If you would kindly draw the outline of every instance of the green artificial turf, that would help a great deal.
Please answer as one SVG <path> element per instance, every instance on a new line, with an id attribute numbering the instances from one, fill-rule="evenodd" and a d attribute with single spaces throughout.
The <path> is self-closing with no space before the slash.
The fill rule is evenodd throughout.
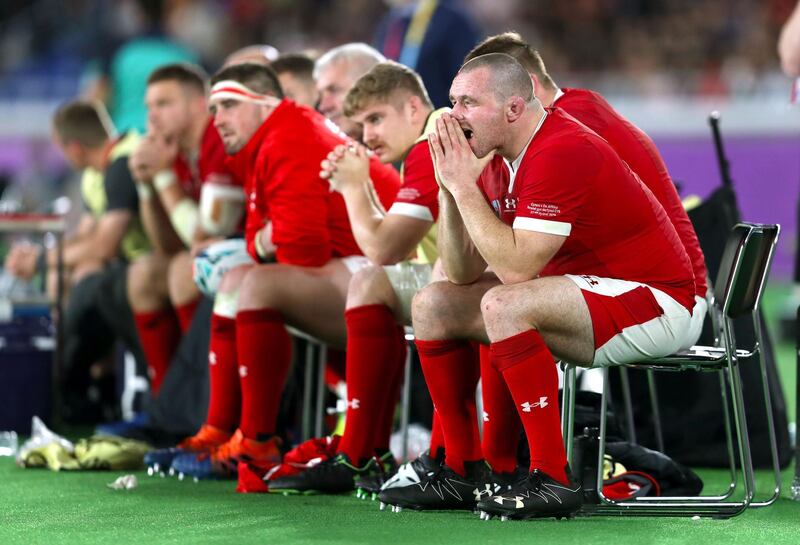
<path id="1" fill-rule="evenodd" d="M 236 495 L 232 482 L 181 482 L 173 478 L 148 477 L 144 472 L 137 473 L 140 485 L 134 490 L 114 491 L 105 486 L 122 473 L 114 472 L 55 473 L 45 470 L 19 470 L 9 458 L 0 458 L 0 545 L 25 544 L 91 544 L 229 543 L 240 545 L 251 543 L 382 543 L 525 544 L 639 545 L 652 543 L 714 545 L 743 544 L 800 545 L 800 503 L 788 499 L 793 470 L 783 471 L 783 496 L 772 508 L 752 509 L 732 520 L 657 518 L 579 518 L 571 521 L 485 522 L 467 512 L 379 512 L 377 503 L 359 500 L 350 496 L 308 496 Z M 770 284 L 764 299 L 764 308 L 772 333 L 790 421 L 794 420 L 796 372 L 794 341 L 778 339 L 777 318 L 790 287 Z M 723 489 L 725 472 L 717 470 L 703 470 L 699 471 L 710 493 Z M 760 471 L 759 483 L 766 489 L 769 475 Z"/>
<path id="2" fill-rule="evenodd" d="M 139 487 L 132 490 L 112 490 L 105 486 L 120 474 L 113 472 L 54 473 L 47 470 L 17 469 L 9 458 L 0 459 L 0 545 L 22 544 L 211 543 L 409 543 L 553 544 L 568 543 L 615 545 L 653 543 L 742 544 L 767 543 L 771 545 L 800 543 L 800 503 L 788 500 L 789 471 L 783 473 L 786 488 L 781 499 L 773 507 L 749 511 L 737 518 L 726 520 L 659 518 L 579 518 L 568 521 L 547 520 L 520 522 L 482 521 L 468 512 L 380 512 L 377 503 L 346 496 L 292 496 L 235 494 L 233 482 L 192 482 L 137 473 Z M 709 491 L 720 490 L 725 475 L 721 470 L 700 471 Z"/>

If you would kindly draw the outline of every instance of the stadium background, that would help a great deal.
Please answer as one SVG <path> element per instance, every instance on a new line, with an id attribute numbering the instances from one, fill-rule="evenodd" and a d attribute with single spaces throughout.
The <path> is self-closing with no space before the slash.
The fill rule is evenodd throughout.
<path id="1" fill-rule="evenodd" d="M 654 138 L 683 194 L 705 197 L 721 182 L 706 118 L 710 110 L 719 110 L 735 188 L 745 220 L 782 223 L 783 229 L 766 303 L 773 329 L 790 300 L 800 174 L 800 110 L 789 102 L 792 82 L 781 73 L 775 48 L 780 28 L 794 6 L 794 0 L 460 0 L 485 35 L 515 29 L 538 48 L 559 85 L 594 88 Z M 675 521 L 649 521 L 633 529 L 624 521 L 581 521 L 566 528 L 553 523 L 525 530 L 487 530 L 471 517 L 403 514 L 390 519 L 349 499 L 301 499 L 291 503 L 236 497 L 221 483 L 196 488 L 187 499 L 185 487 L 173 482 L 167 486 L 143 485 L 138 499 L 120 499 L 104 489 L 105 475 L 69 475 L 55 480 L 51 474 L 16 471 L 6 459 L 0 460 L 0 542 L 96 542 L 118 537 L 122 543 L 147 536 L 161 542 L 227 541 L 238 527 L 244 542 L 258 536 L 289 541 L 371 542 L 399 541 L 405 531 L 409 542 L 434 539 L 504 543 L 563 537 L 563 541 L 607 542 L 712 540 L 733 543 L 761 541 L 797 543 L 797 505 L 782 501 L 776 508 L 739 518 L 733 527 L 705 521 L 703 527 Z M 0 180 L 26 208 L 35 208 L 67 191 L 75 179 L 49 141 L 50 115 L 58 104 L 87 90 L 111 51 L 143 30 L 133 15 L 132 0 L 4 0 L 0 5 Z M 195 52 L 208 70 L 214 71 L 229 52 L 248 44 L 267 43 L 284 52 L 325 49 L 349 41 L 373 42 L 378 22 L 390 8 L 379 0 L 169 0 L 166 33 Z M 794 349 L 784 340 L 777 349 L 791 420 L 794 415 Z"/>

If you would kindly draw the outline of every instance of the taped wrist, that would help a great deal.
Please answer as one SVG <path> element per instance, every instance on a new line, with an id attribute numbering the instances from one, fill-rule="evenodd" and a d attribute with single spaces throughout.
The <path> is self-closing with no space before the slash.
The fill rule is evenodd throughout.
<path id="1" fill-rule="evenodd" d="M 182 241 L 188 246 L 193 242 L 194 234 L 198 223 L 199 215 L 198 205 L 192 200 L 188 198 L 184 198 L 178 202 L 169 214 L 170 220 L 174 229 Z"/>
<path id="2" fill-rule="evenodd" d="M 177 177 L 175 173 L 170 169 L 166 169 L 158 172 L 153 176 L 153 184 L 156 190 L 160 192 L 173 185 L 177 183 Z"/>
<path id="3" fill-rule="evenodd" d="M 149 200 L 153 197 L 153 190 L 151 186 L 147 184 L 143 183 L 137 183 L 136 186 L 137 193 L 140 201 L 144 201 Z"/>

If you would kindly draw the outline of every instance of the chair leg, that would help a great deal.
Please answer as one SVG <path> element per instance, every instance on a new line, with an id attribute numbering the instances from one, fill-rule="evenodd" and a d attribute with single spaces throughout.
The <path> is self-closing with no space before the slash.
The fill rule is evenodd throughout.
<path id="1" fill-rule="evenodd" d="M 738 485 L 738 473 L 736 465 L 736 457 L 733 439 L 733 432 L 731 424 L 730 403 L 728 392 L 730 381 L 728 369 L 723 369 L 718 372 L 720 382 L 724 421 L 726 434 L 726 443 L 729 461 L 729 466 L 731 474 L 729 488 L 724 498 L 730 497 Z"/>
<path id="2" fill-rule="evenodd" d="M 409 424 L 410 402 L 411 380 L 411 367 L 412 363 L 410 346 L 406 353 L 403 387 L 401 397 L 401 417 L 400 428 L 402 440 L 402 457 L 404 461 L 409 459 L 408 447 L 409 439 Z"/>
<path id="3" fill-rule="evenodd" d="M 663 432 L 661 422 L 660 408 L 655 379 L 655 374 L 652 369 L 648 369 L 647 372 L 648 387 L 650 396 L 652 417 L 655 435 L 656 445 L 657 448 L 660 452 L 665 453 L 665 448 L 663 436 Z"/>
<path id="4" fill-rule="evenodd" d="M 304 442 L 312 437 L 313 417 L 312 406 L 312 395 L 315 365 L 313 350 L 313 345 L 309 342 L 305 342 L 305 358 L 304 379 L 302 409 L 302 416 L 301 437 Z M 295 347 L 300 341 L 295 337 Z"/>
<path id="5" fill-rule="evenodd" d="M 318 354 L 316 400 L 315 423 L 315 437 L 323 437 L 323 417 L 325 413 L 325 372 L 327 360 L 327 345 L 320 343 L 317 344 Z"/>
<path id="6" fill-rule="evenodd" d="M 604 496 L 602 491 L 603 475 L 603 465 L 606 442 L 606 429 L 608 393 L 609 389 L 608 378 L 608 368 L 602 370 L 604 379 L 600 421 L 600 429 L 598 451 L 597 492 L 600 505 L 585 505 L 580 514 L 585 515 L 654 516 L 691 516 L 695 515 L 716 518 L 729 518 L 740 514 L 749 504 L 753 489 L 745 490 L 745 499 L 737 502 L 723 502 L 711 497 L 689 498 L 649 497 L 626 501 L 615 501 Z M 742 445 L 743 460 L 749 463 L 749 444 Z M 752 483 L 752 465 L 749 472 L 745 471 L 746 478 Z M 734 406 L 740 413 L 743 408 L 738 401 Z M 733 390 L 741 394 L 741 390 L 732 385 Z M 744 423 L 743 418 L 739 418 L 736 423 Z M 741 429 L 737 424 L 737 430 Z"/>
<path id="7" fill-rule="evenodd" d="M 774 473 L 775 483 L 772 494 L 767 500 L 755 501 L 751 503 L 750 507 L 762 507 L 770 505 L 775 502 L 780 495 L 781 485 L 781 476 L 774 420 L 772 409 L 771 400 L 766 363 L 763 351 L 764 343 L 763 345 L 761 321 L 756 313 L 754 316 L 754 322 L 757 345 L 758 343 L 757 352 L 760 366 L 763 394 L 767 419 L 771 453 Z"/>
<path id="8" fill-rule="evenodd" d="M 562 392 L 562 409 L 561 413 L 562 427 L 562 435 L 564 442 L 568 462 L 572 468 L 573 458 L 574 414 L 576 391 L 576 366 L 569 364 L 564 364 L 564 378 Z"/>
<path id="9" fill-rule="evenodd" d="M 625 414 L 627 438 L 631 443 L 638 444 L 636 436 L 633 412 L 628 369 L 624 367 L 619 367 L 621 381 L 621 385 Z"/>
<path id="10" fill-rule="evenodd" d="M 610 389 L 609 378 L 609 371 L 608 367 L 604 367 L 602 371 L 603 375 L 603 385 L 601 399 L 601 408 L 597 467 L 597 475 L 596 490 L 601 504 L 612 504 L 612 501 L 605 497 L 603 493 L 603 484 L 606 434 L 607 431 L 608 393 Z"/>
<path id="11" fill-rule="evenodd" d="M 727 319 L 725 325 L 726 350 L 728 354 L 728 366 L 731 385 L 731 394 L 734 411 L 734 424 L 737 436 L 741 467 L 744 479 L 744 497 L 743 501 L 745 509 L 752 501 L 755 488 L 752 462 L 741 383 L 741 376 L 739 370 L 739 364 L 735 351 L 736 344 L 733 335 L 732 326 Z"/>

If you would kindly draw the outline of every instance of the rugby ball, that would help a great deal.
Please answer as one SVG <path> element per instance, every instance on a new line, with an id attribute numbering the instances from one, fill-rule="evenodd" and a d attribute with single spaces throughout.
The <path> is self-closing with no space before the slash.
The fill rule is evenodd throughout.
<path id="1" fill-rule="evenodd" d="M 224 275 L 232 269 L 241 266 L 255 263 L 247 251 L 245 241 L 239 237 L 214 243 L 207 247 L 195 257 L 193 265 L 193 278 L 199 290 L 204 294 L 211 297 L 215 296 L 221 280 Z"/>

